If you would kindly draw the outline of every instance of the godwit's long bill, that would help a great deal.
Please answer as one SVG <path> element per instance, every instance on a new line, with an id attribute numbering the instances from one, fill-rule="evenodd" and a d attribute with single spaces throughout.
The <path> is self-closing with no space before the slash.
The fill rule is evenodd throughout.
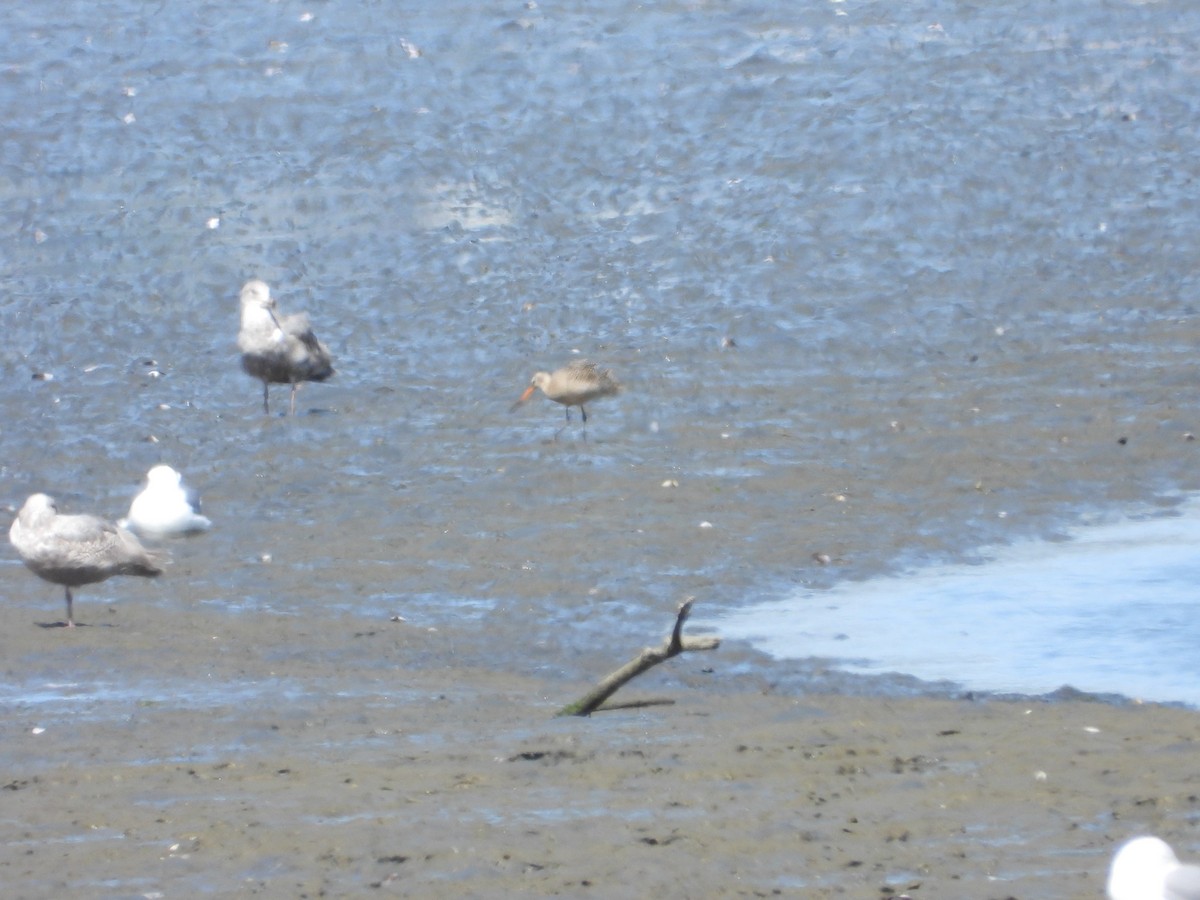
<path id="1" fill-rule="evenodd" d="M 308 316 L 303 313 L 285 316 L 277 313 L 276 303 L 267 284 L 260 280 L 250 280 L 240 291 L 241 325 L 238 340 L 244 372 L 263 381 L 263 398 L 264 412 L 269 414 L 269 384 L 291 384 L 290 411 L 294 416 L 297 385 L 305 381 L 323 381 L 335 374 L 329 349 L 313 333 Z"/>
<path id="2" fill-rule="evenodd" d="M 565 406 L 566 420 L 570 422 L 570 406 L 579 406 L 584 424 L 588 421 L 584 404 L 597 399 L 614 395 L 620 390 L 620 384 L 609 369 L 600 369 L 591 362 L 580 360 L 549 373 L 540 371 L 534 374 L 529 385 L 509 411 L 517 409 L 528 400 L 536 389 L 540 389 L 546 397 Z"/>
<path id="3" fill-rule="evenodd" d="M 65 588 L 67 627 L 74 627 L 72 588 L 104 581 L 116 575 L 153 577 L 160 574 L 167 559 L 165 555 L 147 550 L 131 532 L 92 515 L 59 515 L 53 498 L 38 492 L 27 499 L 9 530 L 10 541 L 27 567 L 42 579 Z"/>

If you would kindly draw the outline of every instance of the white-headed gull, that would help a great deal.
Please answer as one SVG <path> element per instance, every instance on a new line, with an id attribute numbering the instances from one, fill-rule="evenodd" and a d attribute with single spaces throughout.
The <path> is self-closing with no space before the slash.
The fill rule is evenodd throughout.
<path id="1" fill-rule="evenodd" d="M 1180 863 L 1170 846 L 1157 837 L 1144 836 L 1135 838 L 1125 843 L 1114 856 L 1107 883 L 1108 900 L 1200 900 L 1200 866 Z"/>
<path id="2" fill-rule="evenodd" d="M 181 474 L 168 465 L 158 465 L 148 470 L 146 487 L 132 500 L 128 517 L 117 523 L 144 536 L 157 538 L 200 533 L 211 527 L 211 521 L 202 515 L 198 495 L 183 484 Z"/>

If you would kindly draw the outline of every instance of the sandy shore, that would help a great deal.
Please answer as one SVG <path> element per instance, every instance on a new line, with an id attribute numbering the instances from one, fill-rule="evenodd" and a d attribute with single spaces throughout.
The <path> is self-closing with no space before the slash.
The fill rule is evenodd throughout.
<path id="1" fill-rule="evenodd" d="M 36 702 L 9 709 L 2 724 L 8 762 L 2 798 L 7 837 L 0 849 L 0 877 L 8 897 L 355 896 L 729 896 L 1030 898 L 1099 896 L 1112 847 L 1132 833 L 1154 831 L 1187 847 L 1187 822 L 1200 804 L 1191 760 L 1200 732 L 1195 712 L 1151 705 L 1116 706 L 1073 697 L 1053 702 L 923 698 L 898 700 L 827 695 L 783 696 L 750 687 L 716 689 L 710 667 L 737 664 L 737 646 L 674 660 L 624 690 L 619 698 L 670 697 L 675 704 L 559 720 L 552 713 L 588 686 L 452 665 L 454 633 L 389 622 L 366 629 L 353 617 L 323 621 L 92 606 L 89 628 L 4 629 L 4 659 L 102 670 L 158 646 L 166 666 L 125 673 L 121 685 L 146 675 L 135 694 L 82 700 L 73 714 L 43 722 Z M 171 666 L 201 645 L 219 648 L 199 672 Z M 203 685 L 244 683 L 246 700 Z M 319 629 L 324 637 L 320 653 L 308 651 Z M 17 606 L 16 621 L 37 611 Z"/>

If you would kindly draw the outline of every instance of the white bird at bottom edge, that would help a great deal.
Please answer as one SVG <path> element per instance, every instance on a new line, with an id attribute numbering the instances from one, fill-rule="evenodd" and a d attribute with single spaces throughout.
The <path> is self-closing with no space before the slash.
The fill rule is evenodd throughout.
<path id="1" fill-rule="evenodd" d="M 1161 839 L 1151 836 L 1141 836 L 1128 841 L 1119 848 L 1112 861 L 1106 888 L 1109 900 L 1200 900 L 1200 866 L 1181 863 L 1170 846 Z"/>

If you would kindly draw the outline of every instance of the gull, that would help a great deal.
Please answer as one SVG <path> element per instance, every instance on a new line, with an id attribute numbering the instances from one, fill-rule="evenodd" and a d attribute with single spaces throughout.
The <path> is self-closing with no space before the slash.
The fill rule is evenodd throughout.
<path id="1" fill-rule="evenodd" d="M 35 493 L 27 499 L 10 528 L 9 539 L 26 566 L 43 580 L 64 586 L 66 599 L 67 627 L 74 627 L 72 587 L 101 582 L 115 575 L 158 576 L 167 560 L 164 555 L 148 551 L 131 532 L 93 515 L 59 515 L 54 499 L 42 493 Z"/>
<path id="2" fill-rule="evenodd" d="M 256 279 L 247 282 L 240 291 L 241 323 L 238 341 L 244 371 L 263 382 L 264 413 L 269 413 L 269 384 L 291 384 L 290 412 L 294 415 L 297 385 L 305 381 L 323 381 L 335 374 L 329 349 L 313 334 L 308 316 L 303 313 L 285 316 L 277 313 L 276 303 L 266 282 Z"/>
<path id="3" fill-rule="evenodd" d="M 1128 841 L 1115 853 L 1106 887 L 1109 900 L 1200 900 L 1200 866 L 1180 863 L 1170 846 L 1157 837 L 1143 836 Z"/>
<path id="4" fill-rule="evenodd" d="M 159 538 L 168 536 L 197 534 L 211 528 L 211 521 L 202 515 L 198 494 L 183 484 L 181 473 L 166 465 L 156 465 L 148 471 L 146 487 L 132 501 L 128 517 L 119 521 L 118 525 L 147 537 Z"/>
<path id="5" fill-rule="evenodd" d="M 528 386 L 509 411 L 514 411 L 528 400 L 536 389 L 540 389 L 548 398 L 565 406 L 566 418 L 570 422 L 570 406 L 579 406 L 583 423 L 588 422 L 584 404 L 597 399 L 614 395 L 620 390 L 620 385 L 609 369 L 599 370 L 596 365 L 584 360 L 578 360 L 551 373 L 539 371 L 534 374 Z"/>

